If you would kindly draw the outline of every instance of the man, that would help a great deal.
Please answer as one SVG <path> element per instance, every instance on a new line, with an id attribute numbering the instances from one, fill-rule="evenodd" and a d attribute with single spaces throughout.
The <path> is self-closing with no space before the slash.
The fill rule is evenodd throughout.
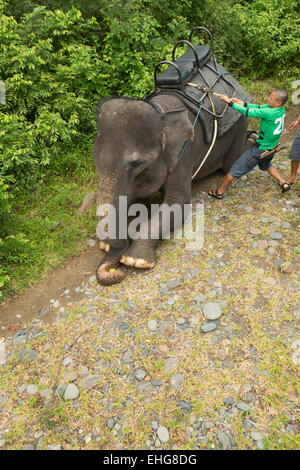
<path id="1" fill-rule="evenodd" d="M 294 184 L 296 181 L 297 173 L 300 162 L 300 127 L 299 127 L 292 145 L 289 156 L 291 160 L 291 175 L 289 179 L 287 181 L 290 185 Z M 298 125 L 300 124 L 300 113 L 298 117 L 298 118 L 289 125 L 288 130 L 292 130 L 293 129 Z"/>
<path id="2" fill-rule="evenodd" d="M 218 189 L 209 191 L 208 194 L 213 197 L 222 200 L 224 191 L 233 180 L 246 174 L 258 165 L 260 170 L 266 171 L 277 180 L 283 193 L 290 189 L 290 184 L 284 181 L 276 167 L 270 164 L 274 156 L 274 152 L 263 158 L 260 156 L 267 150 L 273 150 L 278 143 L 283 130 L 285 111 L 284 105 L 288 98 L 288 92 L 283 89 L 276 89 L 270 93 L 268 100 L 268 104 L 261 105 L 257 105 L 241 101 L 235 98 L 229 98 L 225 95 L 220 95 L 220 99 L 228 104 L 245 116 L 260 118 L 260 129 L 257 140 L 253 147 L 245 151 L 231 167 L 229 171 L 225 176 L 221 184 Z"/>

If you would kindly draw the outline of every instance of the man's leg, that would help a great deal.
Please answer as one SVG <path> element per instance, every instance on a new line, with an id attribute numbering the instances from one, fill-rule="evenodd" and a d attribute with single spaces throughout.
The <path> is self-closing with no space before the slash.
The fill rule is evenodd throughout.
<path id="1" fill-rule="evenodd" d="M 233 164 L 230 169 L 226 174 L 221 184 L 217 190 L 211 189 L 208 193 L 209 195 L 222 200 L 223 193 L 227 187 L 231 184 L 234 179 L 239 179 L 244 175 L 251 171 L 258 162 L 260 154 L 259 150 L 255 147 L 251 147 L 251 148 L 245 151 Z"/>
<path id="2" fill-rule="evenodd" d="M 292 160 L 291 163 L 291 175 L 289 179 L 287 179 L 287 182 L 292 184 L 296 182 L 297 177 L 297 173 L 299 165 L 300 165 L 300 161 Z"/>
<path id="3" fill-rule="evenodd" d="M 269 174 L 277 180 L 279 184 L 282 188 L 282 192 L 285 192 L 289 190 L 290 188 L 289 184 L 282 178 L 278 170 L 275 166 L 270 166 L 267 170 Z"/>

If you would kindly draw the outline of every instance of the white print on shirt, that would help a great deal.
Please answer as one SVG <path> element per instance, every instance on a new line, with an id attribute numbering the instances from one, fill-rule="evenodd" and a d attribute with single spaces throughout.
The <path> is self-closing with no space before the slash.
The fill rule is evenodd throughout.
<path id="1" fill-rule="evenodd" d="M 278 135 L 282 133 L 284 125 L 284 121 L 285 113 L 284 115 L 276 119 L 274 122 L 275 126 L 278 122 L 279 123 L 276 129 L 274 130 L 273 135 Z"/>

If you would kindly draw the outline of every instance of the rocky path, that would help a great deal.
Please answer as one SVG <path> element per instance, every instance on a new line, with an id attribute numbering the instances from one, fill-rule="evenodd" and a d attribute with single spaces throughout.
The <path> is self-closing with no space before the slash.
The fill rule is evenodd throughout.
<path id="1" fill-rule="evenodd" d="M 299 382 L 300 342 L 299 338 L 300 296 L 299 197 L 297 187 L 282 196 L 278 187 L 266 173 L 255 171 L 232 185 L 222 201 L 211 200 L 205 192 L 221 174 L 207 180 L 201 188 L 194 186 L 193 203 L 205 203 L 205 244 L 199 252 L 185 250 L 185 240 L 166 240 L 159 246 L 157 266 L 151 271 L 132 270 L 124 283 L 107 288 L 99 286 L 90 272 L 78 287 L 84 298 L 62 306 L 61 299 L 71 294 L 65 284 L 63 296 L 46 300 L 55 316 L 50 324 L 41 316 L 22 324 L 22 328 L 15 332 L 8 329 L 5 343 L 0 344 L 0 414 L 0 448 L 5 449 L 283 449 L 299 449 L 298 407 L 297 386 Z M 287 153 L 279 156 L 281 171 L 289 175 Z"/>

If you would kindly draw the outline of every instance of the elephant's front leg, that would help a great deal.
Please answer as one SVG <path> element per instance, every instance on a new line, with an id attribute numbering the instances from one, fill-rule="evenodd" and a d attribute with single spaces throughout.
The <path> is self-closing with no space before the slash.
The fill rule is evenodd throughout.
<path id="1" fill-rule="evenodd" d="M 146 233 L 147 237 L 144 239 L 140 238 L 133 241 L 121 258 L 120 262 L 126 265 L 141 268 L 151 268 L 155 266 L 156 258 L 155 249 L 159 239 L 169 238 L 169 233 L 182 227 L 185 215 L 184 208 L 184 204 L 190 203 L 191 191 L 191 179 L 187 180 L 180 185 L 174 173 L 169 179 L 164 189 L 165 195 L 163 203 L 152 212 L 152 205 L 151 208 L 151 215 L 145 223 L 146 226 L 140 228 L 140 233 Z"/>

